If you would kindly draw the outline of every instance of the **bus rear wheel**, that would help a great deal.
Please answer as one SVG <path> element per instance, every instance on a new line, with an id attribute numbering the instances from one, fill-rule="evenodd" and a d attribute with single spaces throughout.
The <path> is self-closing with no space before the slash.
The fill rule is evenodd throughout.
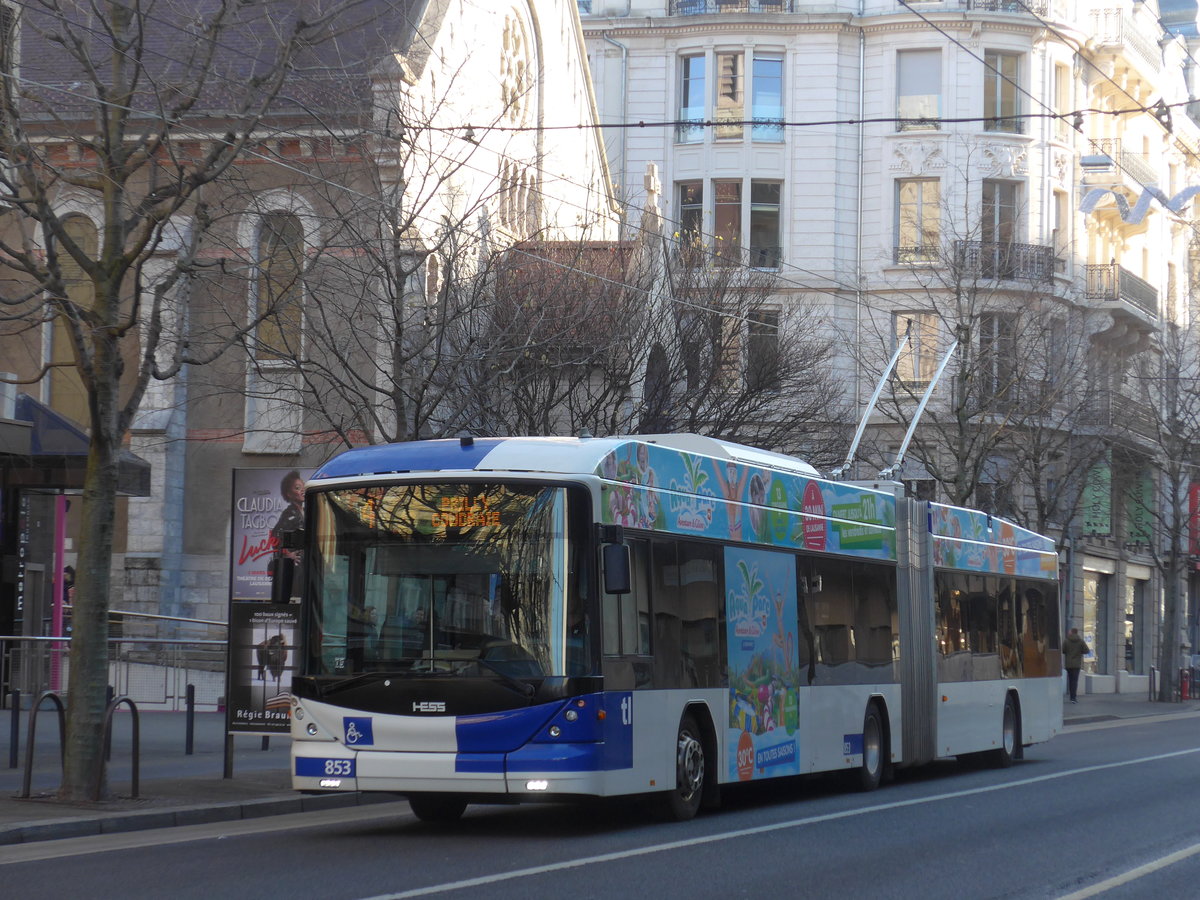
<path id="1" fill-rule="evenodd" d="M 1007 694 L 1005 701 L 1002 722 L 1002 730 L 1000 746 L 992 752 L 992 761 L 995 766 L 1001 768 L 1007 768 L 1012 766 L 1017 755 L 1017 748 L 1019 737 L 1018 717 L 1015 703 L 1012 694 Z"/>
<path id="2" fill-rule="evenodd" d="M 685 714 L 680 721 L 675 747 L 675 788 L 663 794 L 661 808 L 664 818 L 673 821 L 686 821 L 695 817 L 701 805 L 707 772 L 703 735 L 694 717 L 690 714 Z"/>
<path id="3" fill-rule="evenodd" d="M 428 823 L 447 824 L 458 821 L 463 814 L 467 805 L 466 800 L 452 794 L 412 794 L 407 797 L 412 813 L 420 820 Z"/>
<path id="4" fill-rule="evenodd" d="M 872 702 L 867 708 L 864 719 L 863 732 L 862 761 L 858 775 L 858 784 L 861 791 L 870 792 L 878 788 L 881 782 L 885 766 L 884 730 L 878 707 Z"/>

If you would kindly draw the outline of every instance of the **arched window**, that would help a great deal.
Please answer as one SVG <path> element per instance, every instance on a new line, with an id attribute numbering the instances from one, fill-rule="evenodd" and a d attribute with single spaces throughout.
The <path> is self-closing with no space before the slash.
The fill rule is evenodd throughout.
<path id="1" fill-rule="evenodd" d="M 522 23 L 510 14 L 506 19 L 502 37 L 501 60 L 501 96 L 504 112 L 510 121 L 519 125 L 527 124 L 531 107 L 533 83 L 532 72 L 532 55 L 529 41 Z"/>
<path id="2" fill-rule="evenodd" d="M 303 321 L 303 280 L 305 251 L 303 230 L 299 216 L 286 212 L 272 212 L 263 216 L 259 227 L 256 250 L 257 268 L 256 299 L 254 318 L 260 319 L 255 332 L 255 358 L 261 362 L 296 359 L 300 356 Z"/>
<path id="3" fill-rule="evenodd" d="M 50 361 L 53 366 L 49 377 L 50 406 L 75 422 L 86 424 L 89 420 L 87 397 L 76 363 L 69 325 L 64 313 L 55 317 L 52 325 L 50 345 Z M 77 261 L 63 246 L 58 245 L 56 254 L 67 301 L 82 310 L 90 310 L 95 302 L 94 284 Z M 85 216 L 73 215 L 64 220 L 63 227 L 67 237 L 89 258 L 95 259 L 98 249 L 98 233 L 95 225 Z"/>

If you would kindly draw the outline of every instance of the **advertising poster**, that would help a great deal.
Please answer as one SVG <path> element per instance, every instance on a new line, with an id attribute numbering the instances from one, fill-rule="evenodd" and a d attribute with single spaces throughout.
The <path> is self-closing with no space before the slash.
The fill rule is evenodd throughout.
<path id="1" fill-rule="evenodd" d="M 730 719 L 727 737 L 731 777 L 741 781 L 799 773 L 798 688 L 799 681 L 795 560 L 788 554 L 732 547 L 725 549 Z"/>
<path id="2" fill-rule="evenodd" d="M 269 601 L 271 597 L 271 583 L 268 566 L 278 547 L 280 533 L 303 528 L 303 486 L 315 469 L 252 468 L 233 470 L 233 489 L 231 541 L 231 599 Z M 293 583 L 292 595 L 297 598 L 302 585 L 299 569 Z M 299 551 L 288 551 L 289 555 L 299 562 Z"/>
<path id="3" fill-rule="evenodd" d="M 275 604 L 252 601 L 234 601 L 230 608 L 227 686 L 227 731 L 235 733 L 286 734 L 290 733 L 290 697 L 291 675 L 295 667 L 296 645 L 299 606 L 292 604 Z"/>

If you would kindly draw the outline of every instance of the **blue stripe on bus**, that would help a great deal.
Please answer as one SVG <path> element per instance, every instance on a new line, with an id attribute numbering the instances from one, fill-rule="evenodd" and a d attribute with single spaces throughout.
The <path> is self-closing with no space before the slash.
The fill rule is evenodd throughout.
<path id="1" fill-rule="evenodd" d="M 505 755 L 498 753 L 458 753 L 455 759 L 455 771 L 466 773 L 503 773 L 505 769 Z"/>
<path id="2" fill-rule="evenodd" d="M 501 438 L 479 438 L 466 445 L 456 439 L 400 443 L 370 446 L 346 451 L 320 467 L 310 480 L 400 472 L 411 472 L 474 469 L 488 453 L 505 440 Z"/>
<path id="3" fill-rule="evenodd" d="M 588 743 L 541 743 L 529 745 L 507 756 L 508 772 L 588 772 L 601 771 L 609 768 L 604 744 Z"/>
<path id="4" fill-rule="evenodd" d="M 531 707 L 485 714 L 457 717 L 455 722 L 456 746 L 460 753 L 500 753 L 515 750 L 537 737 L 538 733 L 563 706 L 561 701 Z"/>

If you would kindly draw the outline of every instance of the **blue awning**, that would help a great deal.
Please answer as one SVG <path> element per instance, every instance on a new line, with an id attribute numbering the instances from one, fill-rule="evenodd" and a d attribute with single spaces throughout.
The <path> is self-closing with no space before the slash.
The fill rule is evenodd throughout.
<path id="1" fill-rule="evenodd" d="M 0 464 L 4 467 L 7 486 L 58 490 L 82 490 L 90 441 L 88 434 L 76 423 L 28 395 L 19 394 L 15 404 L 15 420 L 32 426 L 29 432 L 27 453 L 5 456 Z M 119 458 L 118 493 L 127 496 L 150 496 L 150 464 L 131 452 L 122 450 Z"/>

